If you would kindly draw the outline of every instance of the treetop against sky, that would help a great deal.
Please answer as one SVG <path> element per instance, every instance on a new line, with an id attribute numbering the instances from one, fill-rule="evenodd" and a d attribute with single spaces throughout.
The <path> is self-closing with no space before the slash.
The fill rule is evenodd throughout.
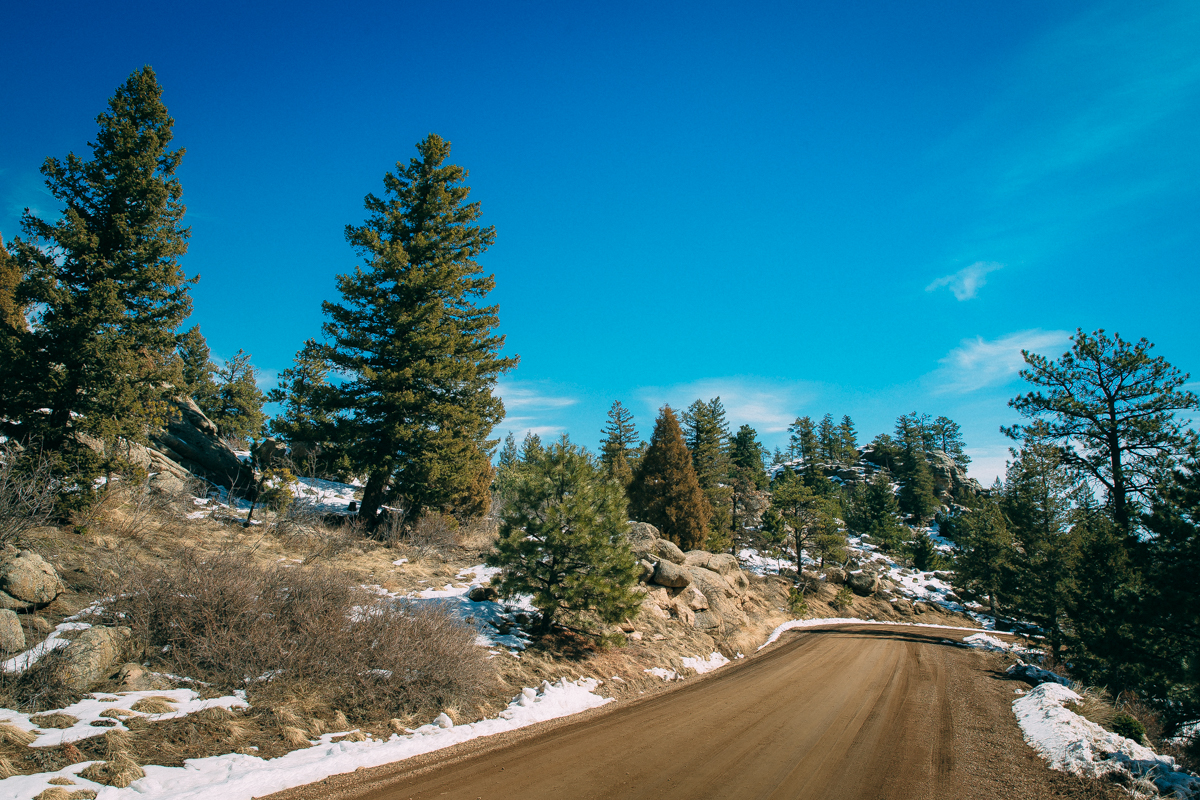
<path id="1" fill-rule="evenodd" d="M 1022 347 L 1056 358 L 1077 326 L 1149 337 L 1169 362 L 1194 373 L 1200 245 L 1200 152 L 1193 144 L 1200 108 L 1200 5 L 1183 0 L 1157 3 L 1088 2 L 784 4 L 613 4 L 355 3 L 332 8 L 219 4 L 18 4 L 4 14 L 5 113 L 0 116 L 0 235 L 11 241 L 23 207 L 50 219 L 58 211 L 38 171 L 45 158 L 86 153 L 107 99 L 135 68 L 154 66 L 185 157 L 178 171 L 193 236 L 183 269 L 199 276 L 192 313 L 218 358 L 249 351 L 270 385 L 306 339 L 320 334 L 321 302 L 335 295 L 334 277 L 357 264 L 343 229 L 364 222 L 363 197 L 431 131 L 448 139 L 497 242 L 478 262 L 496 277 L 501 329 L 522 364 L 500 384 L 509 415 L 497 431 L 566 432 L 594 449 L 613 399 L 626 403 L 647 439 L 658 407 L 720 396 L 733 427 L 749 422 L 772 447 L 797 415 L 850 414 L 866 440 L 913 408 L 961 422 L 977 476 L 987 482 L 1002 469 L 1008 443 L 997 430 L 1016 418 L 1004 401 L 1018 392 Z"/>

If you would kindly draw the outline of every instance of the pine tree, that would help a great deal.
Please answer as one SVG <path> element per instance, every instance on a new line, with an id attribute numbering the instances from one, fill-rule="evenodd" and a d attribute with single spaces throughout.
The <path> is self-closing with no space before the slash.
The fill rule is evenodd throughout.
<path id="1" fill-rule="evenodd" d="M 938 416 L 932 423 L 931 428 L 934 439 L 934 448 L 944 451 L 960 468 L 966 469 L 971 460 L 964 450 L 965 446 L 959 425 L 945 416 Z"/>
<path id="2" fill-rule="evenodd" d="M 838 431 L 840 455 L 839 461 L 844 464 L 850 466 L 854 465 L 858 459 L 857 433 L 853 421 L 849 415 L 843 415 Z"/>
<path id="3" fill-rule="evenodd" d="M 523 439 L 520 451 L 520 462 L 523 464 L 531 464 L 536 462 L 540 458 L 544 451 L 540 436 L 530 430 Z"/>
<path id="4" fill-rule="evenodd" d="M 901 512 L 920 525 L 932 519 L 940 504 L 936 497 L 933 475 L 923 450 L 914 450 L 903 453 L 897 466 L 897 476 L 901 485 L 898 499 Z"/>
<path id="5" fill-rule="evenodd" d="M 497 307 L 476 305 L 494 288 L 494 278 L 484 275 L 474 260 L 492 244 L 495 229 L 474 224 L 481 214 L 479 203 L 467 203 L 466 170 L 445 164 L 451 145 L 432 133 L 417 145 L 418 156 L 385 176 L 385 197 L 366 196 L 367 219 L 361 227 L 347 226 L 346 239 L 365 260 L 365 265 L 337 278 L 342 302 L 323 304 L 328 321 L 323 328 L 331 344 L 323 354 L 332 367 L 347 376 L 330 404 L 330 412 L 344 418 L 337 432 L 356 466 L 368 475 L 360 512 L 372 526 L 381 503 L 391 497 L 415 517 L 422 509 L 453 509 L 463 497 L 478 505 L 481 476 L 490 472 L 491 431 L 504 415 L 502 401 L 492 393 L 499 375 L 516 366 L 516 359 L 499 356 L 504 339 L 493 332 L 498 324 Z"/>
<path id="6" fill-rule="evenodd" d="M 173 121 L 168 114 L 153 70 L 148 66 L 132 74 L 110 100 L 108 109 L 97 118 L 99 128 L 89 161 L 70 153 L 64 161 L 49 157 L 41 169 L 52 197 L 64 204 L 58 221 L 46 222 L 26 209 L 21 224 L 26 237 L 12 242 L 17 272 L 22 279 L 15 295 L 37 313 L 18 355 L 20 361 L 9 375 L 21 384 L 6 391 L 5 432 L 18 438 L 36 434 L 49 449 L 77 449 L 73 432 L 83 432 L 112 443 L 120 439 L 144 441 L 148 425 L 166 420 L 169 396 L 180 379 L 174 331 L 190 312 L 191 302 L 178 260 L 186 251 L 189 231 L 181 225 L 184 210 L 181 185 L 174 175 L 184 150 L 169 150 Z"/>
<path id="7" fill-rule="evenodd" d="M 810 416 L 797 417 L 793 424 L 788 427 L 789 435 L 789 444 L 788 455 L 790 459 L 802 459 L 809 462 L 818 457 L 818 441 L 815 426 Z"/>
<path id="8" fill-rule="evenodd" d="M 608 421 L 602 431 L 605 437 L 601 446 L 601 460 L 608 474 L 623 487 L 627 487 L 632 479 L 632 468 L 629 460 L 637 451 L 640 438 L 635 426 L 632 413 L 622 405 L 620 401 L 615 401 L 608 413 Z"/>
<path id="9" fill-rule="evenodd" d="M 11 409 L 20 407 L 18 396 L 20 381 L 18 373 L 28 334 L 25 305 L 16 296 L 22 277 L 16 261 L 12 259 L 0 236 L 0 430 L 4 425 L 3 418 L 9 414 Z"/>
<path id="10" fill-rule="evenodd" d="M 187 396 L 191 397 L 202 409 L 211 406 L 215 398 L 217 388 L 213 377 L 217 369 L 210 359 L 210 350 L 197 324 L 178 337 L 178 351 L 182 368 L 182 387 Z"/>
<path id="11" fill-rule="evenodd" d="M 728 549 L 732 543 L 729 536 L 733 524 L 732 509 L 731 463 L 729 457 L 729 431 L 720 397 L 715 397 L 707 403 L 696 400 L 683 415 L 685 441 L 691 454 L 697 480 L 712 510 L 706 547 L 714 552 Z"/>
<path id="12" fill-rule="evenodd" d="M 756 431 L 750 426 L 743 424 L 732 439 L 730 450 L 730 457 L 732 481 L 731 513 L 735 535 L 739 535 L 743 532 L 749 498 L 755 493 L 765 488 L 770 483 L 764 468 L 764 448 L 758 440 Z"/>
<path id="13" fill-rule="evenodd" d="M 994 498 L 986 497 L 963 520 L 962 531 L 957 543 L 959 547 L 955 573 L 955 586 L 968 595 L 972 594 L 986 598 L 993 616 L 1003 604 L 1005 591 L 1011 583 L 1011 564 L 1014 554 L 1013 539 L 998 503 Z"/>
<path id="14" fill-rule="evenodd" d="M 262 434 L 266 417 L 262 409 L 266 398 L 257 385 L 258 370 L 250 362 L 251 356 L 240 349 L 237 354 L 217 369 L 215 378 L 216 390 L 210 405 L 200 407 L 218 427 L 221 436 L 239 443 Z"/>
<path id="15" fill-rule="evenodd" d="M 1047 631 L 1052 653 L 1058 654 L 1064 641 L 1063 625 L 1073 591 L 1079 544 L 1074 522 L 1075 498 L 1083 491 L 1063 464 L 1057 448 L 1046 440 L 1044 426 L 1029 426 L 1021 449 L 1009 464 L 1000 503 L 1014 541 L 1012 602 L 1017 612 Z"/>
<path id="16" fill-rule="evenodd" d="M 1079 329 L 1072 338 L 1073 348 L 1055 361 L 1023 350 L 1027 368 L 1020 372 L 1023 379 L 1045 391 L 1029 392 L 1010 401 L 1009 405 L 1028 418 L 1045 420 L 1049 436 L 1059 444 L 1064 462 L 1104 486 L 1114 522 L 1126 533 L 1133 533 L 1138 510 L 1161 482 L 1188 441 L 1176 413 L 1200 408 L 1196 395 L 1183 389 L 1189 378 L 1160 357 L 1152 358 L 1149 352 L 1154 346 L 1144 338 L 1135 343 L 1124 342 L 1118 334 L 1111 339 L 1100 329 L 1090 336 Z M 1014 439 L 1022 439 L 1022 425 L 1002 429 Z"/>
<path id="17" fill-rule="evenodd" d="M 857 484 L 847 492 L 845 521 L 850 531 L 861 536 L 870 536 L 873 540 L 882 542 L 886 550 L 898 550 L 903 542 L 905 532 L 901 520 L 899 506 L 889 480 L 883 473 L 877 473 L 864 484 Z"/>
<path id="18" fill-rule="evenodd" d="M 502 596 L 529 595 L 541 613 L 537 632 L 544 633 L 567 616 L 570 626 L 591 628 L 593 618 L 611 624 L 636 615 L 642 598 L 631 590 L 637 582 L 637 562 L 624 536 L 627 527 L 625 499 L 620 489 L 586 453 L 563 437 L 517 471 L 512 501 L 503 512 L 500 536 L 487 565 L 503 569 L 496 584 Z"/>
<path id="19" fill-rule="evenodd" d="M 910 414 L 902 414 L 897 420 L 895 430 L 895 440 L 905 451 L 917 451 L 928 452 L 936 447 L 933 427 L 928 414 L 921 414 L 915 411 Z"/>
<path id="20" fill-rule="evenodd" d="M 806 550 L 810 559 L 821 557 L 817 550 L 817 542 L 837 532 L 837 527 L 833 505 L 830 499 L 817 493 L 791 470 L 782 470 L 772 487 L 771 506 L 786 525 L 792 529 L 798 568 L 802 565 L 802 555 Z"/>
<path id="21" fill-rule="evenodd" d="M 817 436 L 820 456 L 825 463 L 833 464 L 841 461 L 842 454 L 841 439 L 838 429 L 833 420 L 832 413 L 826 413 L 819 423 Z"/>
<path id="22" fill-rule="evenodd" d="M 700 549 L 706 540 L 708 524 L 712 512 L 697 480 L 691 457 L 674 411 L 665 404 L 660 410 L 649 445 L 629 487 L 630 511 L 633 519 L 655 525 L 664 536 L 685 550 Z"/>

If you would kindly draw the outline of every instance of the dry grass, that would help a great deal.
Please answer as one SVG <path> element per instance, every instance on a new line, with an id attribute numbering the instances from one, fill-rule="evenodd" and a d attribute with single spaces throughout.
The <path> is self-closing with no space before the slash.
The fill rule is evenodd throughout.
<path id="1" fill-rule="evenodd" d="M 474 632 L 441 608 L 382 599 L 355 587 L 355 578 L 323 565 L 288 566 L 258 563 L 247 549 L 229 549 L 216 555 L 181 549 L 169 563 L 129 569 L 113 593 L 124 598 L 106 613 L 120 614 L 146 648 L 144 656 L 160 661 L 163 671 L 195 677 L 225 691 L 247 687 L 254 701 L 277 707 L 305 695 L 313 708 L 346 708 L 360 720 L 387 719 L 401 712 L 434 711 L 460 700 L 472 700 L 489 685 L 485 655 L 474 644 Z"/>
<path id="2" fill-rule="evenodd" d="M 71 727 L 79 722 L 79 719 L 69 714 L 61 713 L 50 713 L 30 717 L 30 722 L 39 728 L 66 729 Z"/>
<path id="3" fill-rule="evenodd" d="M 1092 687 L 1085 687 L 1078 691 L 1081 700 L 1069 702 L 1066 707 L 1071 711 L 1103 727 L 1107 730 L 1111 730 L 1113 719 L 1118 713 L 1113 704 L 1113 700 L 1105 689 Z"/>
<path id="4" fill-rule="evenodd" d="M 155 696 L 140 699 L 130 707 L 134 712 L 149 714 L 163 714 L 175 712 L 176 709 L 171 698 Z"/>
<path id="5" fill-rule="evenodd" d="M 24 533 L 47 523 L 55 507 L 56 489 L 51 461 L 39 452 L 19 449 L 14 443 L 6 441 L 0 444 L 0 544 L 19 542 Z"/>

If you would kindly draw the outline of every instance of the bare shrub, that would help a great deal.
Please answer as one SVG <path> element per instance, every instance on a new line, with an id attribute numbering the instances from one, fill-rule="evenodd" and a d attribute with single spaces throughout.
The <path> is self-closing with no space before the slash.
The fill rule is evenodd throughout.
<path id="1" fill-rule="evenodd" d="M 84 694 L 66 685 L 63 678 L 65 671 L 61 668 L 64 661 L 64 650 L 58 649 L 45 654 L 35 663 L 19 674 L 0 670 L 0 707 L 31 713 L 63 708 L 81 699 Z"/>
<path id="2" fill-rule="evenodd" d="M 399 713 L 433 711 L 460 701 L 469 706 L 486 685 L 488 672 L 473 631 L 442 607 L 380 598 L 354 586 L 351 577 L 321 565 L 294 567 L 256 565 L 246 551 L 230 551 L 212 556 L 184 549 L 170 567 L 132 567 L 114 594 L 123 598 L 107 611 L 122 614 L 122 620 L 147 647 L 146 656 L 161 661 L 165 671 L 200 679 L 226 690 L 243 688 L 270 704 L 303 695 L 317 695 L 328 708 L 344 708 L 362 719 L 386 718 Z"/>
<path id="3" fill-rule="evenodd" d="M 47 524 L 54 510 L 57 491 L 51 461 L 39 451 L 18 448 L 14 443 L 5 442 L 0 445 L 0 544 L 15 542 L 27 531 Z"/>
<path id="4" fill-rule="evenodd" d="M 453 516 L 426 510 L 414 523 L 403 538 L 403 542 L 407 547 L 414 561 L 437 555 L 445 555 L 457 546 L 457 532 L 460 524 Z"/>

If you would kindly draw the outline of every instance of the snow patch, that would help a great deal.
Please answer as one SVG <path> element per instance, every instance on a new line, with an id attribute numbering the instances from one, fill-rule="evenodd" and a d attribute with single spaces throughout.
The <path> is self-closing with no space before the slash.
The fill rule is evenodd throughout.
<path id="1" fill-rule="evenodd" d="M 103 800 L 167 800 L 245 800 L 322 780 L 332 775 L 390 763 L 480 737 L 508 731 L 593 708 L 613 701 L 593 693 L 600 683 L 593 679 L 561 680 L 554 684 L 543 682 L 539 691 L 525 689 L 494 719 L 446 727 L 431 723 L 385 741 L 331 742 L 338 733 L 323 734 L 318 744 L 269 760 L 241 754 L 232 754 L 187 760 L 185 767 L 144 766 L 146 776 L 124 789 L 106 787 L 78 777 L 78 773 L 92 762 L 76 764 L 55 772 L 0 779 L 0 800 L 27 800 L 47 788 L 52 777 L 66 777 L 76 782 L 76 789 L 94 789 Z"/>
<path id="2" fill-rule="evenodd" d="M 713 671 L 730 663 L 730 659 L 718 652 L 714 652 L 706 659 L 698 658 L 683 658 L 682 661 L 684 667 L 692 669 L 700 674 L 704 674 Z"/>
<path id="3" fill-rule="evenodd" d="M 1013 703 L 1013 708 L 1027 743 L 1055 769 L 1073 774 L 1099 778 L 1121 771 L 1136 779 L 1145 779 L 1154 783 L 1159 792 L 1185 798 L 1200 797 L 1200 778 L 1181 770 L 1171 757 L 1158 755 L 1153 750 L 1111 732 L 1065 708 L 1067 703 L 1081 700 L 1080 696 L 1067 687 L 1052 682 L 1039 685 Z"/>

